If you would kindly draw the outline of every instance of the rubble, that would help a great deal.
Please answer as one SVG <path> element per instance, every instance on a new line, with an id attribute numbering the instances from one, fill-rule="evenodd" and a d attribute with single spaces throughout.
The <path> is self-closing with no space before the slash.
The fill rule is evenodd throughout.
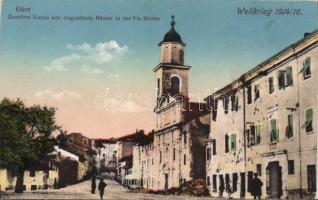
<path id="1" fill-rule="evenodd" d="M 207 186 L 206 188 L 205 180 L 201 179 L 197 179 L 197 180 L 188 181 L 183 184 L 182 184 L 180 188 L 171 188 L 167 190 L 154 190 L 142 188 L 135 189 L 134 192 L 147 193 L 153 194 L 168 195 L 181 195 L 198 196 L 196 197 L 205 196 L 209 196 L 209 192 Z"/>

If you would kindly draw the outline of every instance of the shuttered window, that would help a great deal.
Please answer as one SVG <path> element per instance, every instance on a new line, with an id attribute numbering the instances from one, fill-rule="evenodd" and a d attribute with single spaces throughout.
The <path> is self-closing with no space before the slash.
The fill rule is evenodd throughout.
<path id="1" fill-rule="evenodd" d="M 286 86 L 290 86 L 293 85 L 293 81 L 292 70 L 292 66 L 291 68 L 290 66 L 286 68 L 286 73 L 285 71 L 286 75 Z"/>
<path id="2" fill-rule="evenodd" d="M 303 75 L 304 79 L 310 78 L 311 76 L 311 59 L 312 58 L 308 57 L 304 60 L 303 65 Z"/>
<path id="3" fill-rule="evenodd" d="M 272 94 L 274 91 L 274 81 L 273 77 L 270 77 L 269 80 L 269 94 Z"/>
<path id="4" fill-rule="evenodd" d="M 286 137 L 289 138 L 293 137 L 293 114 L 289 114 L 287 118 L 286 134 Z"/>
<path id="5" fill-rule="evenodd" d="M 226 133 L 225 138 L 225 153 L 228 153 L 229 151 L 229 137 Z"/>
<path id="6" fill-rule="evenodd" d="M 260 96 L 260 88 L 259 84 L 258 84 L 254 86 L 254 101 L 256 101 Z"/>
<path id="7" fill-rule="evenodd" d="M 271 119 L 270 122 L 270 142 L 276 142 L 278 140 L 279 136 L 278 133 L 279 135 L 276 122 L 276 119 Z"/>
<path id="8" fill-rule="evenodd" d="M 279 89 L 284 89 L 285 87 L 285 78 L 284 73 L 285 75 L 284 70 L 280 70 L 278 73 L 278 83 Z"/>
<path id="9" fill-rule="evenodd" d="M 231 151 L 236 151 L 236 134 L 232 134 L 231 137 Z"/>
<path id="10" fill-rule="evenodd" d="M 313 109 L 311 108 L 309 109 L 307 109 L 306 112 L 306 119 L 305 126 L 306 132 L 312 132 L 313 130 Z"/>

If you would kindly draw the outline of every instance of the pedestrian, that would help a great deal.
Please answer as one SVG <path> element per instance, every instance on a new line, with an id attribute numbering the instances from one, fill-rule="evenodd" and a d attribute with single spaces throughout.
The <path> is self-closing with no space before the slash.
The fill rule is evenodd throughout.
<path id="1" fill-rule="evenodd" d="M 105 188 L 107 185 L 103 180 L 103 178 L 101 178 L 99 184 L 98 189 L 100 193 L 100 199 L 103 199 L 104 192 Z"/>
<path id="2" fill-rule="evenodd" d="M 95 194 L 96 184 L 96 176 L 94 175 L 92 176 L 91 189 L 91 193 L 94 194 Z"/>
<path id="3" fill-rule="evenodd" d="M 259 199 L 261 198 L 262 192 L 262 187 L 263 183 L 258 177 L 256 173 L 254 174 L 254 178 L 251 183 L 251 193 L 253 197 L 254 195 L 254 199 L 258 198 Z"/>

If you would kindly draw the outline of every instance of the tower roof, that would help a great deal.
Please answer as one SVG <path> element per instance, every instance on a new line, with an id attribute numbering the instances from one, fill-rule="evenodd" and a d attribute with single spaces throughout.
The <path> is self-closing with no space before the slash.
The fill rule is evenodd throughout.
<path id="1" fill-rule="evenodd" d="M 174 42 L 179 43 L 183 45 L 185 45 L 182 40 L 181 37 L 176 31 L 174 27 L 176 23 L 175 24 L 174 17 L 172 14 L 172 20 L 170 24 L 171 24 L 171 28 L 165 35 L 163 39 L 159 44 L 160 45 L 165 42 Z"/>

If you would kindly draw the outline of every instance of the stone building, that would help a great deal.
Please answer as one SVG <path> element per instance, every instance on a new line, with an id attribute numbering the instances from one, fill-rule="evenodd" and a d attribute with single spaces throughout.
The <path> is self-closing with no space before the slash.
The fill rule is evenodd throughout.
<path id="1" fill-rule="evenodd" d="M 149 133 L 139 140 L 137 142 L 133 147 L 132 166 L 128 171 L 126 178 L 127 185 L 131 188 L 139 188 L 143 186 L 143 183 L 147 189 L 147 183 L 149 186 L 150 181 L 147 178 L 149 177 L 149 173 L 150 171 L 145 168 L 144 169 L 144 165 L 150 165 L 151 160 L 153 160 L 153 144 L 154 132 Z M 143 177 L 148 177 L 146 178 Z"/>
<path id="2" fill-rule="evenodd" d="M 259 179 L 263 182 L 262 193 L 262 198 L 298 198 L 306 196 L 313 197 L 316 191 L 317 161 L 317 137 L 318 87 L 316 83 L 318 78 L 318 71 L 315 67 L 318 63 L 318 31 L 306 34 L 304 38 L 286 48 L 247 72 L 237 79 L 207 98 L 213 108 L 209 143 L 206 150 L 210 154 L 207 158 L 207 180 L 212 197 L 222 196 L 238 198 L 242 197 L 250 198 L 253 175 L 257 174 Z"/>
<path id="3" fill-rule="evenodd" d="M 59 178 L 59 171 L 58 167 L 55 162 L 49 161 L 44 163 L 43 163 L 35 168 L 26 170 L 24 173 L 23 182 L 23 187 L 24 191 L 27 191 L 43 189 L 52 189 L 56 187 L 57 186 L 57 182 Z M 7 191 L 14 190 L 16 184 L 17 178 L 16 174 L 11 170 L 6 169 L 4 168 L 5 169 L 0 169 L 0 191 Z"/>
<path id="4" fill-rule="evenodd" d="M 210 190 L 210 194 L 214 197 L 222 196 L 226 197 L 230 195 L 236 198 L 243 197 L 245 192 L 245 158 L 244 139 L 243 112 L 243 91 L 236 88 L 231 86 L 232 87 L 226 87 L 218 91 L 213 94 L 212 115 L 211 121 L 210 123 L 211 129 L 209 141 L 206 150 L 207 178 L 206 183 Z M 225 191 L 231 190 L 228 195 Z M 232 181 L 233 185 L 229 185 L 230 181 Z"/>
<path id="5" fill-rule="evenodd" d="M 155 190 L 166 190 L 172 188 L 180 187 L 186 181 L 191 181 L 195 179 L 205 178 L 205 148 L 207 135 L 209 131 L 209 114 L 205 103 L 190 102 L 188 95 L 188 73 L 191 67 L 184 64 L 184 54 L 185 44 L 182 40 L 180 35 L 176 32 L 174 20 L 172 16 L 171 28 L 165 35 L 163 39 L 159 44 L 161 52 L 160 62 L 154 69 L 157 87 L 157 102 L 154 110 L 156 119 L 156 126 L 154 132 L 154 142 L 142 147 L 141 159 L 142 161 L 142 173 L 143 187 Z"/>
<path id="6" fill-rule="evenodd" d="M 96 156 L 97 168 L 100 172 L 106 172 L 110 175 L 113 176 L 116 171 L 117 159 L 117 147 L 115 138 L 112 138 L 108 139 L 95 139 L 94 142 L 94 147 L 96 152 L 97 152 Z"/>
<path id="7" fill-rule="evenodd" d="M 126 181 L 126 176 L 130 173 L 132 173 L 128 170 L 132 168 L 133 156 L 133 147 L 137 142 L 142 140 L 142 139 L 145 135 L 143 130 L 136 130 L 136 132 L 128 135 L 126 135 L 116 139 L 117 161 L 116 171 L 117 175 L 116 179 L 121 183 L 123 184 L 127 184 Z"/>

